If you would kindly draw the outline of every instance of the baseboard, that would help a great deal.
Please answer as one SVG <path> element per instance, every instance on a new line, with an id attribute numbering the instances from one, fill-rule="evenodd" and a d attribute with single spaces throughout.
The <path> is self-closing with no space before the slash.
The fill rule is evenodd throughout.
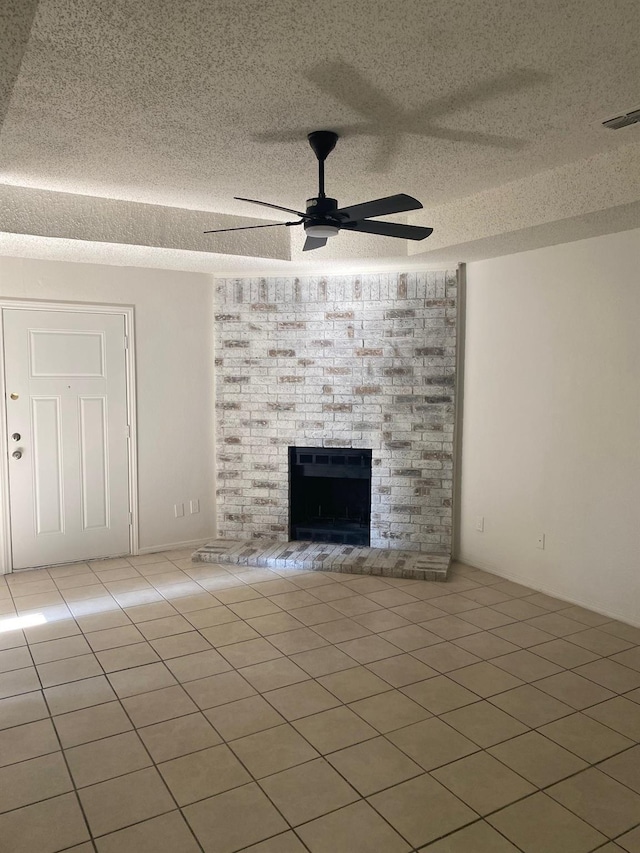
<path id="1" fill-rule="evenodd" d="M 470 558 L 461 554 L 453 558 L 453 562 L 459 562 L 474 568 L 480 569 L 531 588 L 536 591 L 541 592 L 573 605 L 577 605 L 615 620 L 640 628 L 640 620 L 632 621 L 628 615 L 602 608 L 592 602 L 576 597 L 569 597 L 564 592 L 560 593 L 551 586 L 536 584 L 524 579 L 520 576 Z"/>
<path id="2" fill-rule="evenodd" d="M 207 537 L 191 540 L 182 541 L 142 547 L 137 550 L 140 555 L 165 551 L 169 551 L 190 548 L 197 548 L 209 543 L 216 538 L 214 534 Z"/>

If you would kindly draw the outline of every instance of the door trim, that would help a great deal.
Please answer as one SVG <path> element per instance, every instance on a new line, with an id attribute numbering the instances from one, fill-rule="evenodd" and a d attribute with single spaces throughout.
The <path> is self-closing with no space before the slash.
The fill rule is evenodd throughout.
<path id="1" fill-rule="evenodd" d="M 8 457 L 9 449 L 7 431 L 4 335 L 4 310 L 35 310 L 70 313 L 113 314 L 123 316 L 126 342 L 125 359 L 127 410 L 129 424 L 128 459 L 129 509 L 131 516 L 129 543 L 131 555 L 137 555 L 139 551 L 138 472 L 137 465 L 137 432 L 135 342 L 135 306 L 92 303 L 32 300 L 1 298 L 0 311 L 2 318 L 0 329 L 0 425 L 0 575 L 13 572 Z"/>

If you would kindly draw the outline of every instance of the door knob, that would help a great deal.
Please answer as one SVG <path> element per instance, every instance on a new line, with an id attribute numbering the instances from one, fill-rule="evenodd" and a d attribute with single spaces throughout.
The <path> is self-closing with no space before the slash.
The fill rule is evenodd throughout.
<path id="1" fill-rule="evenodd" d="M 18 460 L 22 458 L 22 452 L 23 451 L 17 450 L 12 453 L 12 457 Z"/>
<path id="2" fill-rule="evenodd" d="M 13 433 L 11 437 L 14 441 L 18 441 L 21 439 L 21 435 L 20 434 L 16 432 L 17 433 Z"/>

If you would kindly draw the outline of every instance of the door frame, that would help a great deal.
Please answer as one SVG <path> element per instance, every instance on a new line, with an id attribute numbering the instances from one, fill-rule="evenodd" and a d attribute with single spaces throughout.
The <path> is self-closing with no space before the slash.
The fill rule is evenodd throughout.
<path id="1" fill-rule="evenodd" d="M 130 555 L 139 554 L 139 518 L 138 495 L 137 441 L 135 342 L 135 309 L 133 305 L 113 305 L 109 304 L 0 298 L 0 395 L 1 399 L 0 414 L 0 575 L 13 572 L 11 533 L 11 515 L 8 458 L 9 448 L 7 432 L 5 358 L 4 341 L 4 310 L 33 310 L 71 313 L 112 314 L 124 317 L 125 341 L 125 355 L 126 403 L 129 426 L 128 457 L 129 510 L 130 514 L 129 541 Z"/>

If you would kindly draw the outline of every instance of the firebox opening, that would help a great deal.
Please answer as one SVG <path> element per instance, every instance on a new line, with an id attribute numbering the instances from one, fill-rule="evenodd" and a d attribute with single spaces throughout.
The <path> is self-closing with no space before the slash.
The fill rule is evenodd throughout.
<path id="1" fill-rule="evenodd" d="M 370 546 L 371 485 L 371 469 L 372 451 L 363 449 L 345 449 L 302 447 L 289 447 L 289 499 L 290 539 Z"/>

